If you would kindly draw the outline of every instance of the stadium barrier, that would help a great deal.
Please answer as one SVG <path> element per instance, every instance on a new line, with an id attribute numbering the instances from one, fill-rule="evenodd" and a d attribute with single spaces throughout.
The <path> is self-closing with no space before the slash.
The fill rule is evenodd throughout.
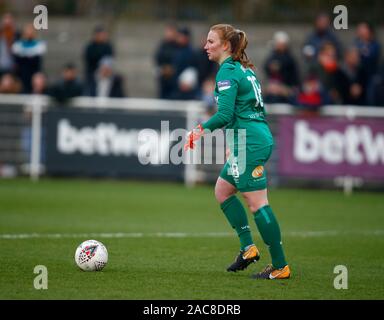
<path id="1" fill-rule="evenodd" d="M 223 164 L 225 151 L 225 141 L 206 135 L 196 151 L 188 154 L 182 152 L 184 130 L 179 135 L 170 139 L 178 129 L 189 130 L 208 117 L 203 103 L 199 101 L 170 101 L 154 99 L 77 97 L 64 106 L 56 106 L 49 97 L 37 95 L 0 95 L 0 176 L 27 175 L 36 180 L 41 175 L 132 177 L 148 179 L 181 180 L 190 185 L 200 182 L 214 182 Z M 286 104 L 267 104 L 268 121 L 276 141 L 275 151 L 267 165 L 270 184 L 274 186 L 286 185 L 329 186 L 341 185 L 348 194 L 354 186 L 377 187 L 382 188 L 384 184 L 384 108 L 351 106 L 324 106 L 318 115 L 299 115 L 293 106 Z M 177 161 L 170 161 L 171 152 Z M 140 135 L 146 133 L 144 140 L 140 141 Z M 210 157 L 206 159 L 207 151 Z"/>

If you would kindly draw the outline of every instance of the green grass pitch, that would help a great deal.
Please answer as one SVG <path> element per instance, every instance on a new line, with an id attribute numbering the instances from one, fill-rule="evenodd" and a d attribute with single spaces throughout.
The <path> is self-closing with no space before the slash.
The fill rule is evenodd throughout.
<path id="1" fill-rule="evenodd" d="M 249 216 L 254 239 L 261 251 L 261 260 L 244 271 L 230 274 L 225 271 L 238 252 L 238 240 L 215 201 L 212 186 L 201 186 L 189 189 L 180 184 L 127 181 L 44 179 L 36 183 L 24 179 L 0 180 L 0 299 L 384 299 L 383 249 L 384 245 L 384 202 L 382 193 L 357 192 L 347 198 L 341 191 L 271 189 L 269 193 L 270 202 L 280 222 L 286 254 L 293 273 L 292 279 L 281 281 L 253 280 L 248 277 L 270 263 L 269 254 L 258 233 L 253 219 Z M 101 272 L 82 272 L 74 263 L 74 253 L 80 242 L 94 238 L 104 243 L 109 251 L 109 265 Z M 35 265 L 45 265 L 48 270 L 48 290 L 36 290 L 32 284 L 36 276 L 33 272 Z M 334 285 L 334 267 L 342 264 L 348 268 L 348 289 L 335 290 Z"/>

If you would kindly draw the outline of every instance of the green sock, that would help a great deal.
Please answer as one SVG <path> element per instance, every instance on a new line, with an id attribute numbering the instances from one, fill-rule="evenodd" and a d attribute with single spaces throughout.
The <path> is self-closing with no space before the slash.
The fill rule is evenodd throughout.
<path id="1" fill-rule="evenodd" d="M 277 268 L 281 268 L 287 265 L 285 258 L 281 240 L 281 235 L 279 225 L 273 212 L 269 205 L 267 205 L 259 209 L 254 215 L 254 219 L 256 223 L 257 227 L 264 242 L 268 247 L 272 259 L 272 263 L 273 267 Z"/>
<path id="2" fill-rule="evenodd" d="M 224 201 L 220 206 L 230 224 L 236 231 L 240 240 L 241 251 L 243 250 L 249 245 L 253 244 L 253 242 L 249 225 L 246 212 L 242 204 L 237 197 L 234 195 Z"/>

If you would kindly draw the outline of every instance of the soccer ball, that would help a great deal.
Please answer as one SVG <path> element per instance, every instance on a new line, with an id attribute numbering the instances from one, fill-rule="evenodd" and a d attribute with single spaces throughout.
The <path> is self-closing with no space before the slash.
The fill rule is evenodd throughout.
<path id="1" fill-rule="evenodd" d="M 86 240 L 77 247 L 75 254 L 75 262 L 79 268 L 85 271 L 99 271 L 103 269 L 106 265 L 108 261 L 108 253 L 106 247 L 100 242 L 96 240 Z"/>

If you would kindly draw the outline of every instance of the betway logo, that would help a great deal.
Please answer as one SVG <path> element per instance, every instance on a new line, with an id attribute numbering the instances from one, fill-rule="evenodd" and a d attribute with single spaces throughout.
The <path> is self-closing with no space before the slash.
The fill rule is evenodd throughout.
<path id="1" fill-rule="evenodd" d="M 320 133 L 314 129 L 310 129 L 308 121 L 296 121 L 294 128 L 294 156 L 297 161 L 304 163 L 311 163 L 321 160 L 330 164 L 339 164 L 345 162 L 352 165 L 358 165 L 363 163 L 367 163 L 371 165 L 384 164 L 384 133 L 378 133 L 374 134 L 369 126 L 365 125 L 349 125 L 345 128 L 344 132 L 335 130 L 329 130 L 324 133 Z"/>
<path id="2" fill-rule="evenodd" d="M 138 143 L 137 142 L 138 130 L 119 130 L 115 124 L 104 123 L 100 123 L 95 127 L 85 127 L 78 129 L 72 125 L 68 120 L 63 119 L 58 122 L 57 144 L 58 151 L 65 154 L 71 154 L 77 152 L 87 155 L 99 154 L 104 156 L 113 155 L 122 155 L 129 156 L 132 154 L 137 154 Z"/>
<path id="3" fill-rule="evenodd" d="M 57 141 L 57 148 L 60 153 L 67 154 L 79 153 L 85 155 L 116 156 L 137 156 L 141 164 L 158 164 L 166 162 L 169 151 L 169 140 L 163 138 L 163 134 L 151 129 L 132 130 L 119 129 L 114 123 L 100 123 L 93 127 L 89 126 L 77 129 L 67 119 L 63 119 L 58 122 Z"/>

